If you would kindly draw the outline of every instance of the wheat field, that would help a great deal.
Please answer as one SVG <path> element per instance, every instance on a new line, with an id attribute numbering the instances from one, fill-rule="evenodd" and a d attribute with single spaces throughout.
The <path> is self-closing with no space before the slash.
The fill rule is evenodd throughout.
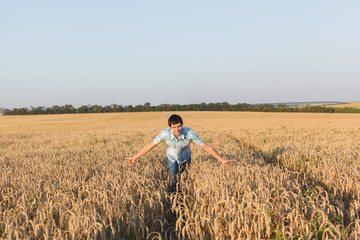
<path id="1" fill-rule="evenodd" d="M 339 104 L 329 105 L 326 107 L 344 108 L 360 108 L 360 102 L 350 102 L 343 104 Z"/>
<path id="2" fill-rule="evenodd" d="M 225 168 L 196 144 L 192 145 L 192 163 L 186 177 L 181 180 L 182 194 L 168 194 L 169 174 L 166 165 L 166 144 L 162 143 L 137 161 L 133 167 L 123 159 L 133 155 L 144 145 L 151 141 L 163 129 L 167 127 L 167 119 L 173 112 L 145 113 L 115 113 L 29 116 L 0 116 L 0 238 L 5 239 L 360 239 L 360 115 L 352 114 L 276 113 L 220 112 L 178 112 L 184 121 L 184 125 L 193 129 L 225 158 L 235 160 L 232 169 Z"/>

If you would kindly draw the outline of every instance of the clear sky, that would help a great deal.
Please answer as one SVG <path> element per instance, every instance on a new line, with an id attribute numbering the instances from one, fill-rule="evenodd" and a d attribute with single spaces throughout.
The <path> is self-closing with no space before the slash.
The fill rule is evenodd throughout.
<path id="1" fill-rule="evenodd" d="M 164 103 L 183 104 L 207 102 L 252 103 L 306 101 L 360 101 L 360 1 L 309 0 L 305 1 L 256 1 L 155 1 L 97 1 L 87 0 L 37 1 L 0 0 L 0 107 L 6 108 L 71 104 L 76 107 L 89 104 L 109 105 L 113 103 L 123 105 L 150 103 L 156 105 Z"/>

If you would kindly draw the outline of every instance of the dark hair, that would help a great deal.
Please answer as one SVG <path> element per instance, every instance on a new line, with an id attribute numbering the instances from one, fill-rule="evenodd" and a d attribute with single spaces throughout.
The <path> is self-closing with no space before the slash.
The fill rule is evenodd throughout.
<path id="1" fill-rule="evenodd" d="M 183 124 L 183 120 L 182 119 L 179 115 L 174 114 L 172 115 L 171 115 L 168 121 L 168 124 L 170 128 L 172 124 L 176 124 L 180 123 Z"/>

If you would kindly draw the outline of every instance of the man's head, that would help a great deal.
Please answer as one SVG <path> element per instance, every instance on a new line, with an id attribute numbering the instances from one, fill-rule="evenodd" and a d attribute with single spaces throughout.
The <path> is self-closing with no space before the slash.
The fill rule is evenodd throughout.
<path id="1" fill-rule="evenodd" d="M 172 114 L 168 120 L 168 124 L 170 128 L 172 126 L 170 125 L 175 125 L 179 123 L 181 123 L 181 125 L 183 125 L 183 121 L 181 117 L 179 115 L 173 114 L 173 116 Z"/>
<path id="2" fill-rule="evenodd" d="M 171 115 L 168 121 L 168 124 L 169 126 L 173 131 L 175 135 L 180 135 L 182 131 L 183 120 L 182 119 L 179 115 L 174 114 L 172 115 Z"/>

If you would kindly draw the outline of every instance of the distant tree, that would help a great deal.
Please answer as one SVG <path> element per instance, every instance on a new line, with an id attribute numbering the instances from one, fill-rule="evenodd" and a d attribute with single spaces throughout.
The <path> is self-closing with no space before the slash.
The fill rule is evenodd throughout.
<path id="1" fill-rule="evenodd" d="M 76 109 L 70 104 L 66 104 L 66 105 L 61 107 L 64 114 L 65 113 L 76 113 Z"/>
<path id="2" fill-rule="evenodd" d="M 151 112 L 151 104 L 148 102 L 146 102 L 143 107 L 143 111 L 149 112 L 150 110 Z"/>
<path id="3" fill-rule="evenodd" d="M 182 111 L 182 106 L 178 104 L 176 104 L 172 105 L 173 112 L 174 111 Z"/>
<path id="4" fill-rule="evenodd" d="M 34 115 L 36 110 L 35 111 L 35 107 L 34 106 L 30 106 L 30 110 L 29 111 L 28 110 L 29 114 Z"/>
<path id="5" fill-rule="evenodd" d="M 215 109 L 213 110 L 217 111 L 221 111 L 222 107 L 222 104 L 220 103 L 215 103 Z"/>
<path id="6" fill-rule="evenodd" d="M 35 108 L 35 114 L 40 115 L 40 114 L 44 114 L 45 112 L 45 107 L 38 106 L 40 107 Z"/>
<path id="7" fill-rule="evenodd" d="M 214 111 L 215 109 L 215 104 L 213 103 L 208 103 L 206 107 L 206 111 Z"/>
<path id="8" fill-rule="evenodd" d="M 51 107 L 53 109 L 53 113 L 56 114 L 63 114 L 64 112 L 63 113 L 63 108 L 57 105 L 55 105 Z"/>
<path id="9" fill-rule="evenodd" d="M 206 103 L 202 102 L 203 103 L 200 103 L 199 107 L 199 111 L 206 111 L 207 106 Z"/>
<path id="10" fill-rule="evenodd" d="M 230 106 L 229 103 L 225 102 L 222 102 L 221 105 L 221 111 L 229 111 L 230 110 Z"/>
<path id="11" fill-rule="evenodd" d="M 11 115 L 20 115 L 18 109 L 19 108 L 13 108 L 12 111 Z M 27 111 L 26 114 L 28 114 Z M 25 114 L 24 113 L 24 115 L 25 115 Z"/>
<path id="12" fill-rule="evenodd" d="M 278 106 L 277 107 L 279 112 L 283 112 L 287 110 L 287 105 L 285 104 L 278 104 Z"/>
<path id="13" fill-rule="evenodd" d="M 78 114 L 79 113 L 89 113 L 90 111 L 90 105 L 83 105 L 81 106 L 77 109 Z"/>
<path id="14" fill-rule="evenodd" d="M 9 109 L 5 108 L 4 110 L 3 108 L 2 114 L 5 115 L 12 115 L 12 111 Z"/>
<path id="15" fill-rule="evenodd" d="M 134 109 L 132 105 L 128 105 L 130 106 L 125 106 L 124 109 L 125 112 L 133 112 L 133 108 Z"/>
<path id="16" fill-rule="evenodd" d="M 117 112 L 117 106 L 118 108 L 117 104 L 111 104 L 111 112 Z"/>
<path id="17" fill-rule="evenodd" d="M 100 113 L 102 108 L 101 106 L 97 105 L 94 105 L 90 106 L 90 112 L 93 113 Z"/>
<path id="18" fill-rule="evenodd" d="M 143 106 L 141 105 L 136 105 L 134 109 L 135 112 L 142 112 L 143 110 Z"/>
<path id="19" fill-rule="evenodd" d="M 304 106 L 290 107 L 285 104 L 279 104 L 276 106 L 272 104 L 263 104 L 251 105 L 246 103 L 230 104 L 226 102 L 218 103 L 209 103 L 207 104 L 203 102 L 199 104 L 186 104 L 182 105 L 176 104 L 161 104 L 157 106 L 152 106 L 148 101 L 143 105 L 136 105 L 134 108 L 132 105 L 124 106 L 113 104 L 103 107 L 100 105 L 82 105 L 77 109 L 70 105 L 60 106 L 56 105 L 46 108 L 42 106 L 36 107 L 24 108 L 2 109 L 3 114 L 10 115 L 44 114 L 82 113 L 92 113 L 115 112 L 126 112 L 171 111 L 249 111 L 272 112 L 312 112 L 335 113 L 360 113 L 360 109 L 354 108 L 336 108 L 320 106 L 314 106 L 308 105 Z"/>
<path id="20" fill-rule="evenodd" d="M 116 112 L 123 112 L 124 111 L 124 107 L 120 105 L 117 105 Z"/>

